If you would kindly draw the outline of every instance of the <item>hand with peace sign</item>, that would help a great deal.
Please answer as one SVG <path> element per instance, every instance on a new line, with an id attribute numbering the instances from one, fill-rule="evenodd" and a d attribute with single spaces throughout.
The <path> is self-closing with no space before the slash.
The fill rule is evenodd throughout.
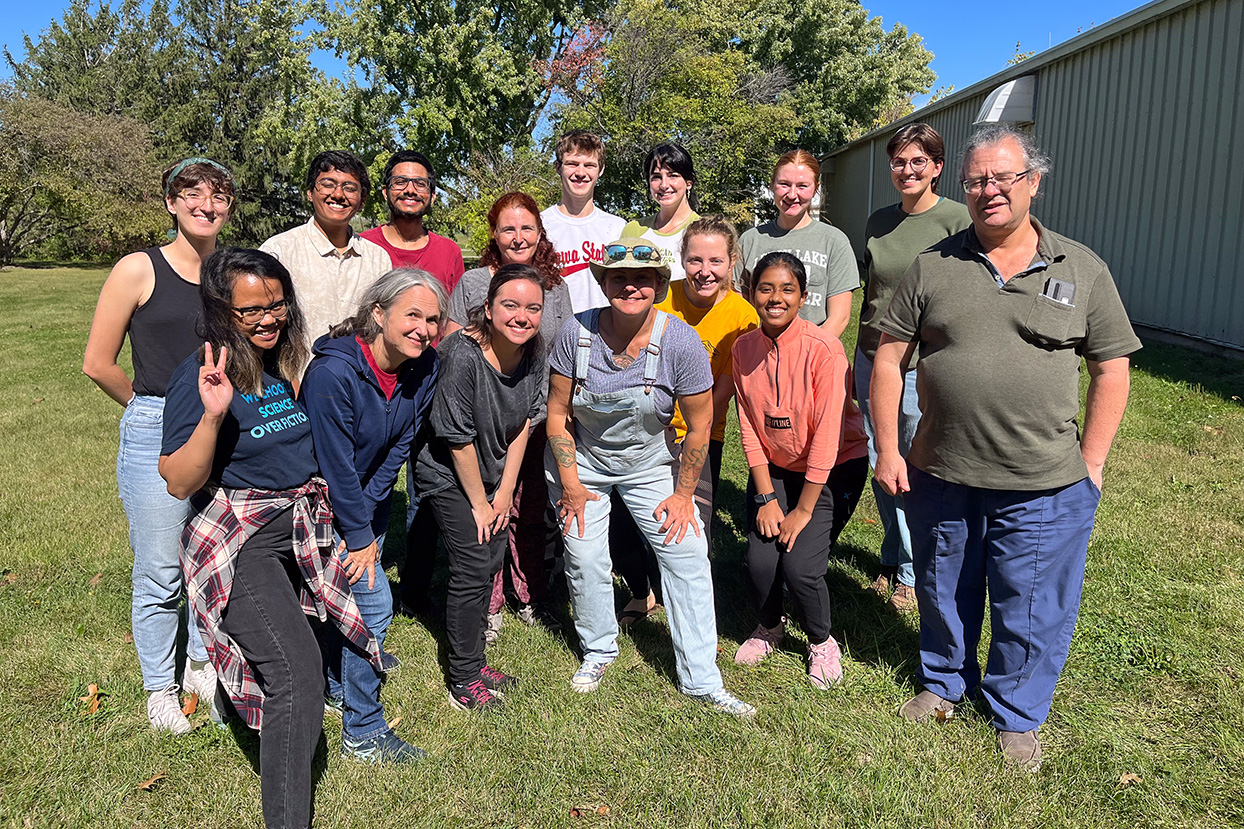
<path id="1" fill-rule="evenodd" d="M 206 416 L 213 419 L 223 418 L 229 408 L 234 392 L 232 384 L 226 373 L 227 350 L 226 346 L 221 346 L 218 360 L 213 359 L 212 343 L 208 342 L 204 346 L 203 365 L 199 368 L 198 388 Z"/>

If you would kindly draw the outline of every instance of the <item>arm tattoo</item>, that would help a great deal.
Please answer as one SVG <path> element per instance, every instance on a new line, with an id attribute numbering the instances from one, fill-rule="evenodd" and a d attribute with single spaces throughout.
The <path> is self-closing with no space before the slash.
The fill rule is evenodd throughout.
<path id="1" fill-rule="evenodd" d="M 575 448 L 575 442 L 571 438 L 563 436 L 556 436 L 549 438 L 548 443 L 553 452 L 556 463 L 563 468 L 570 468 L 575 466 L 577 462 Z"/>
<path id="2" fill-rule="evenodd" d="M 707 444 L 697 447 L 687 447 L 685 441 L 680 457 L 680 470 L 677 491 L 687 494 L 693 494 L 709 454 Z"/>

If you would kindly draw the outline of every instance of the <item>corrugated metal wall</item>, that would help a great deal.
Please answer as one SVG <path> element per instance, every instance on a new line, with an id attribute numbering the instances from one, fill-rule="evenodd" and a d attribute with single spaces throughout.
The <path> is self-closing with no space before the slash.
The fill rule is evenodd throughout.
<path id="1" fill-rule="evenodd" d="M 1037 84 L 1033 131 L 1054 162 L 1032 211 L 1050 228 L 1085 243 L 1108 262 L 1132 319 L 1138 323 L 1244 349 L 1244 266 L 1244 104 L 1240 103 L 1244 74 L 1244 0 L 1209 0 L 1190 4 L 1034 68 Z M 897 201 L 883 151 L 889 132 L 849 146 L 833 157 L 833 173 L 826 176 L 827 218 L 845 231 L 860 253 L 869 201 L 868 162 L 872 143 L 872 209 Z M 928 112 L 926 118 L 946 139 L 948 163 L 942 194 L 963 200 L 954 163 L 990 87 Z"/>

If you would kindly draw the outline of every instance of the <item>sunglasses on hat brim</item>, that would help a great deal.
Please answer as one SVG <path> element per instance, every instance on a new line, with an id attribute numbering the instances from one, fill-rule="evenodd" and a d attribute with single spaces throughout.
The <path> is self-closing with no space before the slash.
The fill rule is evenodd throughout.
<path id="1" fill-rule="evenodd" d="M 631 247 L 620 244 L 616 244 L 605 247 L 605 264 L 626 260 L 628 252 L 633 260 L 655 264 L 661 264 L 661 253 L 651 245 L 638 245 Z"/>

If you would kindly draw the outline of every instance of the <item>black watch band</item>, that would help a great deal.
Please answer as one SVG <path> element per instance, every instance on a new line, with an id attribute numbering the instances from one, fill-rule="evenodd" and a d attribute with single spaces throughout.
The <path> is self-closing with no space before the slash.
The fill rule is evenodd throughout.
<path id="1" fill-rule="evenodd" d="M 762 494 L 759 493 L 753 496 L 753 500 L 758 506 L 762 506 L 772 501 L 776 501 L 776 494 L 772 492 Z"/>

